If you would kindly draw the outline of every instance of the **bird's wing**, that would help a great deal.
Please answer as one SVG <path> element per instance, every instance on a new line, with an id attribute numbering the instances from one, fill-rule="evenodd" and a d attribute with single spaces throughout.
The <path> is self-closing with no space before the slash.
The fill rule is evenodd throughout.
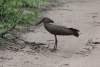
<path id="1" fill-rule="evenodd" d="M 72 30 L 71 30 L 68 28 L 64 26 L 55 25 L 51 25 L 47 28 L 49 28 L 48 31 L 53 34 L 59 35 L 72 34 L 73 33 Z"/>

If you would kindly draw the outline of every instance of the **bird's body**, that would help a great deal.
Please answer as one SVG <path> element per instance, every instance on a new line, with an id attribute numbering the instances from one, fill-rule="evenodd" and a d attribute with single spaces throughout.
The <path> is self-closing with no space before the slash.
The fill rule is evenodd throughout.
<path id="1" fill-rule="evenodd" d="M 44 26 L 46 30 L 55 36 L 55 44 L 53 49 L 56 50 L 57 48 L 57 41 L 58 43 L 56 35 L 64 35 L 68 36 L 69 35 L 73 35 L 77 37 L 79 36 L 79 32 L 78 34 L 79 30 L 72 28 L 68 28 L 64 26 L 57 25 L 51 24 L 49 23 L 54 23 L 54 21 L 46 17 L 42 19 L 37 25 L 43 22 L 44 22 Z"/>
<path id="2" fill-rule="evenodd" d="M 64 26 L 57 25 L 46 23 L 44 23 L 44 26 L 46 30 L 52 34 L 57 35 L 74 35 L 79 36 L 75 34 L 79 31 L 77 30 L 78 31 L 73 31 L 75 29 L 72 28 L 68 28 Z M 70 29 L 74 29 L 72 30 Z"/>

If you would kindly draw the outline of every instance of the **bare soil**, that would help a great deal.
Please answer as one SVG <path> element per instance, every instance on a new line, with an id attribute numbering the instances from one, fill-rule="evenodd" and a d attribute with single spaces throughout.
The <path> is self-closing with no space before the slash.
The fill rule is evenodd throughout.
<path id="1" fill-rule="evenodd" d="M 0 67 L 100 67 L 100 42 L 100 21 L 100 0 L 58 0 L 59 2 L 64 4 L 62 6 L 58 6 L 52 8 L 52 10 L 44 12 L 41 12 L 43 18 L 44 17 L 48 17 L 52 19 L 55 23 L 54 24 L 62 25 L 70 28 L 74 28 L 79 29 L 82 34 L 77 38 L 73 36 L 57 36 L 58 40 L 58 50 L 54 52 L 49 51 L 53 48 L 54 44 L 54 35 L 51 34 L 45 30 L 43 24 L 42 24 L 38 26 L 34 26 L 30 27 L 30 30 L 34 30 L 35 31 L 24 33 L 26 34 L 22 34 L 22 37 L 29 41 L 33 42 L 42 43 L 46 44 L 47 45 L 33 47 L 33 46 L 26 45 L 26 47 L 17 51 L 5 50 L 6 51 L 0 50 Z M 49 44 L 49 48 L 48 46 Z"/>

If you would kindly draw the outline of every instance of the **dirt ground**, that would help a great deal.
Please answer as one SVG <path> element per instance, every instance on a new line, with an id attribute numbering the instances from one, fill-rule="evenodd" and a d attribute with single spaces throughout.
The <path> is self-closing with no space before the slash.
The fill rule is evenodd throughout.
<path id="1" fill-rule="evenodd" d="M 79 29 L 82 34 L 77 38 L 73 36 L 57 36 L 58 38 L 58 50 L 54 52 L 51 52 L 50 49 L 52 49 L 54 45 L 54 35 L 51 34 L 45 30 L 43 24 L 36 26 L 30 27 L 30 30 L 35 30 L 34 32 L 30 32 L 23 34 L 22 33 L 22 37 L 29 41 L 34 42 L 34 41 L 38 43 L 43 43 L 47 44 L 45 46 L 41 46 L 42 48 L 38 49 L 40 50 L 36 50 L 36 51 L 31 49 L 30 46 L 27 45 L 24 49 L 20 49 L 20 50 L 16 52 L 17 51 L 12 51 L 8 50 L 4 51 L 0 50 L 0 67 L 100 67 L 100 31 L 100 0 L 58 0 L 59 2 L 64 4 L 62 6 L 54 7 L 53 6 L 52 10 L 44 12 L 41 13 L 43 17 L 48 17 L 55 21 L 54 25 L 55 24 L 62 25 L 67 27 Z M 48 46 L 49 45 L 50 45 L 49 48 L 44 48 Z M 43 48 L 43 51 L 42 49 Z"/>

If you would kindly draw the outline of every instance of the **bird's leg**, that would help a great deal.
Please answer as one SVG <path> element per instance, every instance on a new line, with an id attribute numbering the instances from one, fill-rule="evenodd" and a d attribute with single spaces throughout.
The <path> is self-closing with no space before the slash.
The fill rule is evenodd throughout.
<path id="1" fill-rule="evenodd" d="M 57 48 L 57 41 L 58 43 L 57 38 L 55 34 L 55 44 L 53 50 L 56 50 Z"/>
<path id="2" fill-rule="evenodd" d="M 56 36 L 55 35 L 56 43 L 55 41 L 56 47 L 57 50 L 57 45 L 58 41 Z"/>

